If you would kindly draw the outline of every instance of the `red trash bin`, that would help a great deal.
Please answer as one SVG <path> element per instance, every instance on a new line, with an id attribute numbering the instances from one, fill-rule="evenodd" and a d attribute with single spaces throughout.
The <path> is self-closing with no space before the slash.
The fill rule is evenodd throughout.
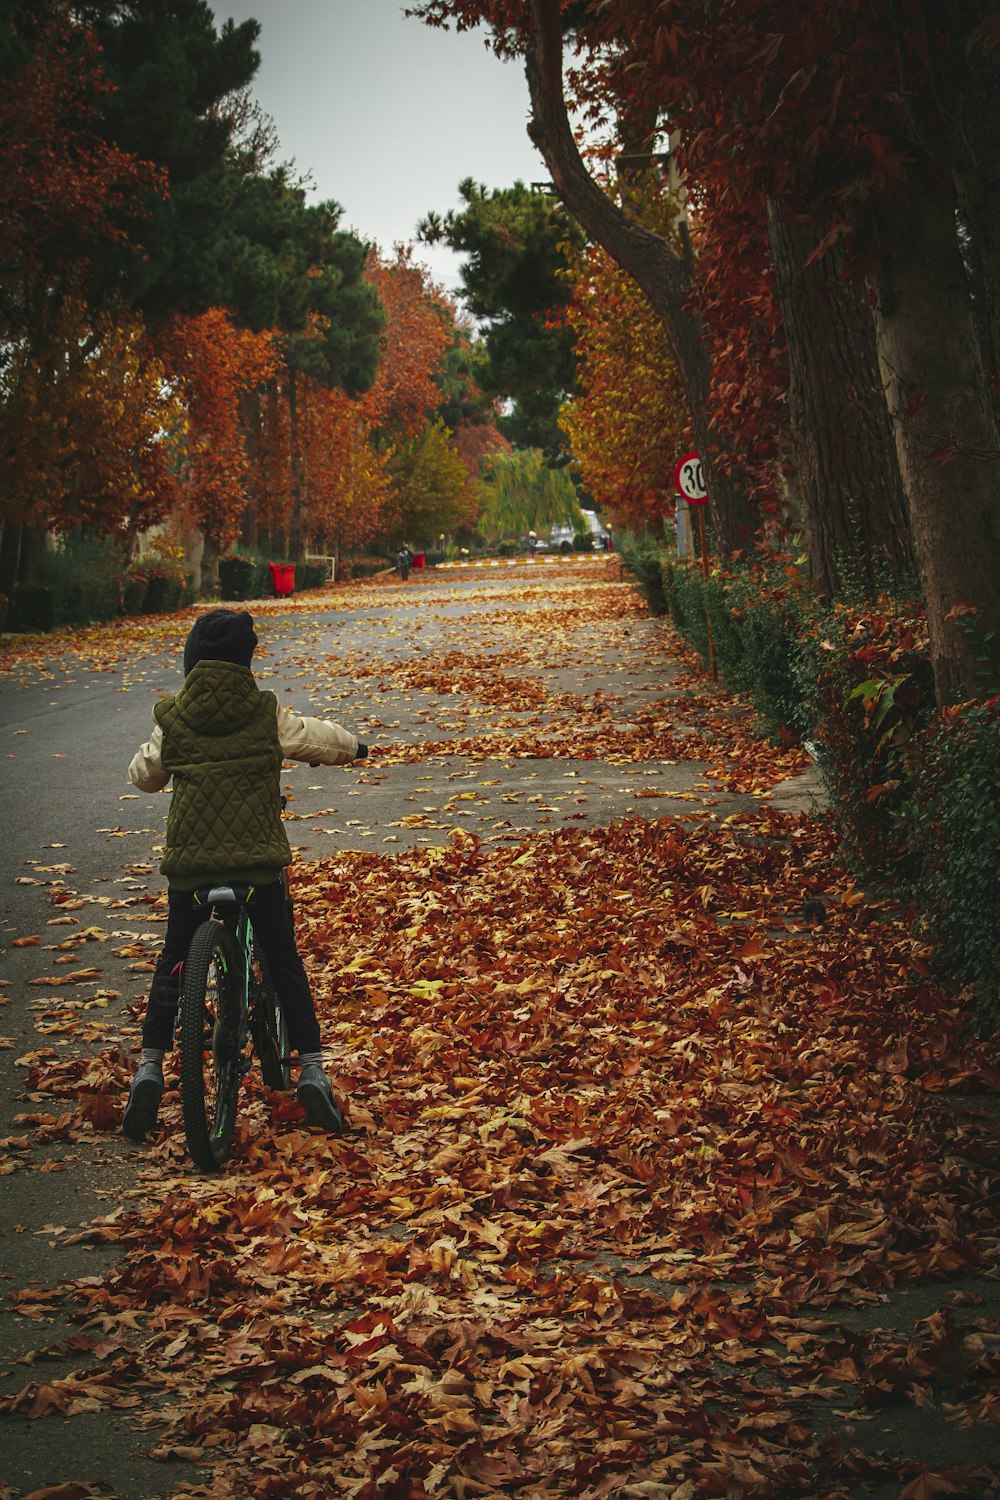
<path id="1" fill-rule="evenodd" d="M 412 562 L 412 567 L 415 569 L 421 569 L 425 568 L 425 553 L 421 552 L 414 556 Z"/>
<path id="2" fill-rule="evenodd" d="M 274 594 L 278 596 L 286 596 L 295 592 L 295 573 L 294 564 L 268 563 L 269 571 Z"/>

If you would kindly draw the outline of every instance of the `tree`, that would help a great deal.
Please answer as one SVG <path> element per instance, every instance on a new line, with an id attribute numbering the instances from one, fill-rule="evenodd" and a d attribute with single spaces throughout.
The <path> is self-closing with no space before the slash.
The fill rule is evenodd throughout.
<path id="1" fill-rule="evenodd" d="M 458 186 L 465 208 L 442 219 L 430 214 L 419 227 L 419 237 L 430 242 L 442 239 L 467 258 L 461 267 L 462 297 L 468 311 L 484 325 L 483 342 L 486 356 L 478 376 L 485 393 L 512 403 L 512 411 L 501 423 L 501 429 L 514 444 L 539 447 L 555 460 L 565 448 L 558 426 L 558 411 L 574 384 L 573 337 L 564 319 L 570 291 L 563 278 L 571 251 L 583 244 L 579 228 L 554 197 L 518 182 L 511 188 L 492 191 L 468 178 Z"/>
<path id="2" fill-rule="evenodd" d="M 818 235 L 810 260 L 837 244 L 844 247 L 846 273 L 868 278 L 880 387 L 886 394 L 916 566 L 927 610 L 937 695 L 941 704 L 997 685 L 1000 675 L 984 680 L 965 610 L 974 610 L 981 633 L 1000 633 L 1000 437 L 982 356 L 989 343 L 989 297 L 984 298 L 978 330 L 956 223 L 963 203 L 977 256 L 1000 253 L 981 191 L 992 171 L 981 141 L 1000 138 L 995 69 L 980 50 L 988 7 L 982 4 L 928 5 L 902 0 L 763 4 L 752 4 L 688 5 L 683 61 L 671 54 L 665 74 L 722 75 L 730 111 L 712 149 L 729 153 L 736 173 L 753 175 L 779 209 L 771 223 L 804 220 Z M 968 142 L 957 128 L 953 101 L 978 99 L 983 118 Z M 764 22 L 771 35 L 748 69 L 747 41 Z M 688 106 L 703 124 L 698 100 Z"/>
<path id="3" fill-rule="evenodd" d="M 266 508 L 293 557 L 301 556 L 308 530 L 308 487 L 299 431 L 298 400 L 301 377 L 357 397 L 369 388 L 376 376 L 385 319 L 376 291 L 363 275 L 368 248 L 357 237 L 338 228 L 341 211 L 336 203 L 307 204 L 304 189 L 292 183 L 283 167 L 263 175 L 245 170 L 235 161 L 232 170 L 243 174 L 231 216 L 235 239 L 232 287 L 234 316 L 255 331 L 276 329 L 284 371 L 270 391 L 271 405 L 279 393 L 287 406 L 287 439 L 289 450 L 287 506 L 279 504 L 273 488 L 264 484 L 260 492 L 269 496 Z M 259 414 L 248 413 L 250 429 L 263 431 Z M 273 430 L 276 417 L 271 409 L 267 430 Z"/>
<path id="4" fill-rule="evenodd" d="M 398 507 L 397 518 L 390 534 L 390 540 L 425 546 L 463 524 L 474 510 L 475 499 L 471 492 L 465 467 L 449 445 L 449 435 L 443 423 L 437 419 L 389 455 L 389 466 L 396 492 Z"/>
<path id="5" fill-rule="evenodd" d="M 486 467 L 486 481 L 481 490 L 479 519 L 477 525 L 480 534 L 489 539 L 515 539 L 557 524 L 582 525 L 582 519 L 575 489 L 565 468 L 555 469 L 548 465 L 541 450 L 518 449 L 508 454 L 494 454 Z"/>
<path id="6" fill-rule="evenodd" d="M 423 429 L 442 399 L 438 377 L 454 337 L 455 311 L 439 289 L 431 284 L 426 268 L 413 263 L 412 250 L 399 246 L 392 260 L 384 259 L 375 249 L 369 251 L 365 266 L 365 279 L 374 290 L 386 317 L 378 373 L 362 403 L 365 417 L 386 440 L 413 438 Z"/>
<path id="7" fill-rule="evenodd" d="M 375 442 L 373 432 L 359 404 L 337 390 L 330 390 L 307 380 L 302 390 L 302 435 L 309 466 L 309 540 L 314 550 L 334 555 L 339 566 L 342 556 L 355 554 L 391 529 L 396 513 L 396 498 L 388 471 L 388 457 Z"/>
<path id="8" fill-rule="evenodd" d="M 690 420 L 662 322 L 637 284 L 600 249 L 593 246 L 579 258 L 573 300 L 567 317 L 575 333 L 579 394 L 565 405 L 560 418 L 587 489 L 602 499 L 618 521 L 640 530 L 652 527 L 659 531 L 664 512 L 673 502 L 672 472 L 679 457 L 691 446 Z"/>
<path id="9" fill-rule="evenodd" d="M 166 179 L 168 195 L 136 194 L 127 243 L 112 246 L 92 260 L 91 295 L 98 303 L 111 294 L 123 296 L 153 322 L 179 314 L 195 315 L 214 306 L 231 306 L 232 229 L 229 219 L 235 181 L 230 170 L 230 151 L 236 120 L 233 108 L 260 65 L 255 43 L 260 30 L 258 22 L 226 23 L 217 33 L 210 5 L 198 0 L 77 0 L 75 11 L 91 29 L 101 50 L 103 69 L 111 85 L 103 100 L 103 129 L 107 143 L 157 167 Z"/>
<path id="10" fill-rule="evenodd" d="M 681 0 L 671 15 L 610 0 L 599 6 L 571 6 L 598 88 L 629 99 L 632 116 L 668 109 L 683 161 L 696 181 L 701 151 L 718 163 L 727 151 L 734 182 L 755 184 L 777 207 L 776 223 L 793 222 L 800 211 L 820 233 L 812 259 L 839 242 L 847 252 L 845 270 L 869 276 L 878 362 L 908 507 L 910 533 L 927 611 L 937 694 L 941 703 L 997 685 L 979 677 L 978 648 L 967 626 L 970 609 L 982 635 L 1000 637 L 1000 489 L 995 480 L 1000 453 L 995 406 L 982 363 L 995 308 L 982 273 L 978 329 L 957 234 L 957 208 L 981 236 L 972 258 L 974 269 L 988 250 L 997 261 L 989 144 L 1000 140 L 995 24 L 984 0 L 962 0 L 952 7 L 926 0 L 779 0 Z M 635 226 L 623 221 L 583 167 L 570 132 L 561 88 L 562 16 L 558 0 L 530 0 L 522 7 L 457 0 L 432 0 L 420 10 L 432 20 L 456 13 L 464 26 L 486 18 L 502 29 L 501 43 L 524 50 L 533 99 L 533 132 L 568 207 L 644 287 L 665 320 L 689 394 L 697 435 L 707 391 L 684 319 L 685 267 Z M 707 110 L 692 78 L 713 77 L 730 102 L 724 117 Z M 983 111 L 974 147 L 966 144 L 971 108 Z M 710 447 L 707 456 L 712 497 L 719 495 L 718 465 Z"/>
<path id="11" fill-rule="evenodd" d="M 75 297 L 79 296 L 81 262 L 103 244 L 122 243 L 127 209 L 137 192 L 154 199 L 164 193 L 164 177 L 131 154 L 102 140 L 99 128 L 109 91 L 94 38 L 73 20 L 68 6 L 53 0 L 11 3 L 0 26 L 0 244 L 0 325 L 5 333 L 27 334 L 41 302 L 71 278 Z"/>
<path id="12" fill-rule="evenodd" d="M 241 421 L 246 398 L 275 375 L 279 363 L 273 335 L 238 328 L 224 310 L 214 309 L 194 317 L 174 319 L 158 341 L 182 404 L 183 417 L 174 440 L 175 463 L 180 471 L 180 501 L 190 520 L 201 530 L 204 540 L 200 582 L 203 593 L 217 586 L 219 557 L 240 535 L 247 506 L 251 464 Z"/>
<path id="13" fill-rule="evenodd" d="M 42 320 L 31 338 L 7 345 L 0 373 L 0 520 L 11 529 L 7 550 L 19 546 L 15 532 L 22 525 L 38 538 L 48 529 L 67 531 L 82 525 L 104 534 L 133 534 L 163 518 L 174 499 L 163 433 L 179 416 L 161 361 L 151 352 L 142 323 L 120 308 L 110 308 L 93 321 L 82 298 L 67 295 L 42 307 Z M 31 550 L 21 546 L 27 564 Z"/>

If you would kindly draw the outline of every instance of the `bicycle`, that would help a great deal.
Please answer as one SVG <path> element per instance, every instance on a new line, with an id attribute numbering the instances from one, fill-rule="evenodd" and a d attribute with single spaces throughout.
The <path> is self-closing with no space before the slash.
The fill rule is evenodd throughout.
<path id="1" fill-rule="evenodd" d="M 196 1167 L 205 1171 L 217 1171 L 230 1156 L 237 1111 L 239 1086 L 252 1067 L 249 1043 L 259 1058 L 264 1085 L 279 1091 L 290 1088 L 290 1053 L 286 1023 L 263 957 L 254 943 L 251 910 L 255 888 L 243 885 L 216 885 L 195 891 L 195 905 L 204 906 L 209 914 L 194 935 L 184 967 L 180 1000 L 180 1061 L 182 1108 L 187 1147 Z M 289 899 L 288 877 L 284 872 L 285 895 Z"/>

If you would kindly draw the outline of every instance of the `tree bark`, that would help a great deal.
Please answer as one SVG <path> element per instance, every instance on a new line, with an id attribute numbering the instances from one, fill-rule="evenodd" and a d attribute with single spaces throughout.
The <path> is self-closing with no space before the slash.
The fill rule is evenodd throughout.
<path id="1" fill-rule="evenodd" d="M 802 512 L 813 579 L 820 591 L 832 596 L 843 582 L 842 573 L 859 578 L 872 599 L 879 591 L 882 558 L 895 573 L 914 571 L 905 496 L 880 374 L 871 313 L 862 286 L 842 280 L 840 256 L 831 251 L 810 266 L 805 264 L 819 237 L 812 230 L 788 219 L 774 201 L 768 203 L 769 237 L 786 341 L 789 373 L 788 408 L 790 482 Z"/>
<path id="2" fill-rule="evenodd" d="M 996 666 L 984 677 L 965 621 L 950 615 L 957 605 L 968 604 L 977 609 L 976 628 L 1000 641 L 1000 440 L 974 329 L 966 275 L 958 244 L 955 199 L 947 178 L 914 168 L 905 197 L 893 205 L 879 205 L 882 242 L 900 249 L 896 256 L 885 254 L 875 275 L 875 322 L 878 353 L 910 514 L 912 538 L 927 612 L 937 700 L 942 705 L 991 692 L 1000 687 Z"/>
<path id="3" fill-rule="evenodd" d="M 975 319 L 995 419 L 1000 425 L 1000 165 L 1000 49 L 990 46 L 987 39 L 970 40 L 996 10 L 995 0 L 964 0 L 960 6 L 949 0 L 953 35 L 961 18 L 961 35 L 953 40 L 960 71 L 954 89 L 947 91 L 947 107 L 942 113 L 949 131 L 949 152 L 958 192 L 959 211 L 970 238 L 966 251 L 971 268 L 975 302 Z"/>
<path id="4" fill-rule="evenodd" d="M 202 554 L 199 593 L 203 596 L 211 595 L 217 593 L 219 586 L 219 573 L 220 549 L 217 540 L 206 532 L 203 536 L 203 549 Z"/>
<path id="5" fill-rule="evenodd" d="M 257 546 L 259 524 L 256 494 L 260 479 L 261 452 L 260 447 L 260 390 L 254 389 L 242 393 L 240 400 L 240 426 L 251 477 L 248 487 L 247 502 L 241 525 L 241 544 L 248 547 Z"/>
<path id="6" fill-rule="evenodd" d="M 711 512 L 724 554 L 751 545 L 759 519 L 748 499 L 749 486 L 722 466 L 709 415 L 710 363 L 701 322 L 688 308 L 695 262 L 689 244 L 679 254 L 668 241 L 629 218 L 601 189 L 581 159 L 568 120 L 562 82 L 562 32 L 559 0 L 530 0 L 531 31 L 526 48 L 526 68 L 533 111 L 528 132 L 544 158 L 563 203 L 588 234 L 641 286 L 664 325 L 684 389 L 707 482 Z"/>
<path id="7" fill-rule="evenodd" d="M 304 509 L 304 492 L 301 434 L 299 416 L 298 390 L 296 369 L 289 363 L 288 370 L 288 393 L 290 449 L 291 506 L 288 533 L 288 554 L 291 561 L 298 561 L 303 545 Z"/>

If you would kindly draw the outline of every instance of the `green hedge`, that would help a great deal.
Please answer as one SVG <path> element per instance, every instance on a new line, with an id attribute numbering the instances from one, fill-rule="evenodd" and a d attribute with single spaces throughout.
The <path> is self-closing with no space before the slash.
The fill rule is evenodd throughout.
<path id="1" fill-rule="evenodd" d="M 923 927 L 936 943 L 938 956 L 946 971 L 977 989 L 981 1030 L 988 1034 L 1000 1025 L 1000 719 L 1000 697 L 945 712 L 915 742 L 908 757 L 911 773 L 910 794 L 900 814 L 914 858 L 913 896 L 919 904 Z"/>
<path id="2" fill-rule="evenodd" d="M 328 580 L 328 564 L 324 561 L 312 561 L 306 560 L 295 564 L 295 583 L 296 591 L 315 589 L 324 586 Z"/>
<path id="3" fill-rule="evenodd" d="M 821 635 L 803 640 L 802 659 L 812 664 L 809 714 L 811 734 L 843 849 L 851 863 L 863 870 L 904 879 L 918 859 L 904 812 L 911 794 L 909 757 L 916 739 L 934 723 L 935 711 L 934 687 L 922 612 L 914 605 L 885 597 L 875 605 L 860 609 L 837 607 L 820 617 Z"/>
<path id="4" fill-rule="evenodd" d="M 52 584 L 17 584 L 11 590 L 10 622 L 13 630 L 31 632 L 53 630 L 59 622 L 60 606 L 60 591 Z"/>
<path id="5" fill-rule="evenodd" d="M 130 616 L 143 614 L 149 581 L 147 572 L 139 566 L 128 568 L 121 581 L 121 613 Z"/>
<path id="6" fill-rule="evenodd" d="M 976 986 L 982 1026 L 992 1029 L 1000 1020 L 1000 762 L 1000 698 L 937 713 L 924 616 L 919 604 L 885 595 L 873 604 L 821 604 L 789 560 L 777 558 L 703 576 L 699 564 L 680 562 L 647 537 L 622 539 L 621 552 L 655 614 L 668 612 L 678 629 L 708 661 L 709 620 L 721 680 L 753 702 L 763 726 L 781 738 L 807 740 L 818 761 L 845 859 L 868 878 L 884 879 L 914 906 L 921 929 L 933 935 L 942 972 L 957 982 Z"/>
<path id="7" fill-rule="evenodd" d="M 242 554 L 221 558 L 219 564 L 220 593 L 223 600 L 234 601 L 269 597 L 274 593 L 268 562 L 283 562 L 287 560 L 272 557 L 263 558 Z M 327 582 L 328 564 L 324 561 L 304 561 L 295 562 L 295 592 L 322 587 Z"/>
<path id="8" fill-rule="evenodd" d="M 770 561 L 757 563 L 742 571 L 725 574 L 712 571 L 706 580 L 699 564 L 684 562 L 669 554 L 659 557 L 659 581 L 666 612 L 707 663 L 709 659 L 709 621 L 717 668 L 726 685 L 751 699 L 767 733 L 801 738 L 811 731 L 810 679 L 813 661 L 804 662 L 804 645 L 815 633 L 819 608 L 789 562 Z M 642 568 L 651 566 L 644 554 Z"/>
<path id="9" fill-rule="evenodd" d="M 262 596 L 268 576 L 265 562 L 252 557 L 236 555 L 220 559 L 219 566 L 220 592 L 223 599 L 229 601 L 238 601 Z"/>
<path id="10" fill-rule="evenodd" d="M 623 563 L 635 576 L 652 614 L 659 616 L 668 613 L 668 604 L 661 571 L 662 547 L 653 537 L 647 535 L 639 537 L 627 535 L 621 539 L 620 550 Z M 563 542 L 560 546 L 560 551 L 571 551 L 571 543 Z"/>
<path id="11" fill-rule="evenodd" d="M 180 564 L 151 560 L 140 560 L 140 564 L 147 577 L 147 587 L 142 609 L 144 614 L 169 613 L 174 612 L 190 599 L 191 590 L 186 573 Z"/>
<path id="12" fill-rule="evenodd" d="M 119 613 L 124 556 L 123 547 L 118 540 L 75 534 L 61 539 L 57 546 L 41 551 L 35 563 L 32 576 L 12 588 L 9 621 L 12 630 L 47 631 L 62 625 L 74 625 L 111 620 Z"/>

